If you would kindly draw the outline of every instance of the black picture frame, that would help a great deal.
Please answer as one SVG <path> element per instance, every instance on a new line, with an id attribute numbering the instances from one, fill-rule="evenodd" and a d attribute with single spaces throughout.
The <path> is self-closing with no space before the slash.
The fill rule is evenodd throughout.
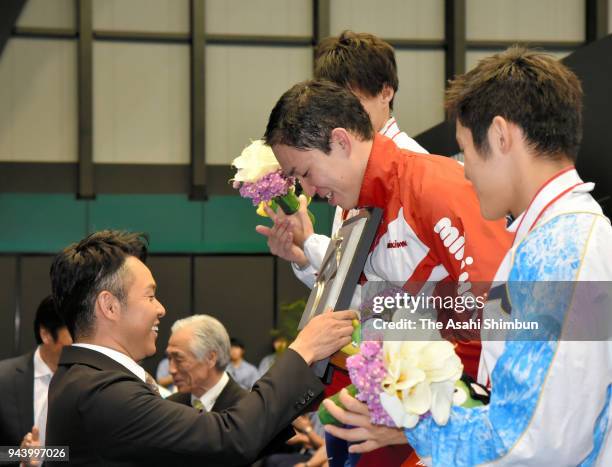
<path id="1" fill-rule="evenodd" d="M 382 218 L 383 209 L 377 208 L 364 208 L 356 215 L 346 220 L 333 236 L 324 257 L 313 288 L 298 327 L 300 330 L 314 317 L 331 307 L 334 311 L 349 309 L 354 294 Z M 326 382 L 331 382 L 333 368 L 330 364 L 330 357 L 313 364 L 312 368 L 316 375 Z"/>

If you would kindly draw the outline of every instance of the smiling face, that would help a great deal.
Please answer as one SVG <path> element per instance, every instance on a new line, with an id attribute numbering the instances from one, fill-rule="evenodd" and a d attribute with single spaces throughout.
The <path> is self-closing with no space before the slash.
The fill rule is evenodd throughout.
<path id="1" fill-rule="evenodd" d="M 125 303 L 121 304 L 121 314 L 116 331 L 121 334 L 122 344 L 134 361 L 138 361 L 155 354 L 159 321 L 165 314 L 165 309 L 155 296 L 156 290 L 156 284 L 148 267 L 137 258 L 131 256 L 125 259 L 125 270 L 123 278 L 126 296 Z"/>
<path id="2" fill-rule="evenodd" d="M 511 157 L 504 156 L 500 151 L 495 138 L 488 138 L 490 151 L 486 154 L 476 148 L 470 130 L 456 121 L 456 135 L 457 141 L 464 155 L 465 169 L 465 177 L 472 182 L 479 200 L 481 213 L 485 219 L 492 220 L 503 218 L 511 211 L 512 197 L 512 188 L 511 184 L 512 176 Z"/>
<path id="3" fill-rule="evenodd" d="M 347 209 L 353 208 L 357 205 L 363 175 L 355 165 L 354 161 L 347 153 L 347 149 L 342 147 L 336 142 L 332 142 L 330 154 L 326 154 L 320 150 L 316 149 L 302 150 L 282 144 L 274 145 L 273 150 L 285 175 L 295 176 L 308 196 L 317 195 L 328 200 L 329 204 Z"/>

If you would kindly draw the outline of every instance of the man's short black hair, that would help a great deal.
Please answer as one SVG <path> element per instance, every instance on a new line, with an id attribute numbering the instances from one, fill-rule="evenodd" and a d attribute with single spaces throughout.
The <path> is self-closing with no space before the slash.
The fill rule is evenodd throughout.
<path id="1" fill-rule="evenodd" d="M 34 334 L 36 341 L 39 345 L 43 343 L 41 335 L 41 328 L 46 329 L 51 335 L 54 341 L 57 341 L 58 335 L 58 331 L 62 328 L 67 326 L 64 321 L 60 316 L 57 311 L 54 300 L 52 295 L 49 295 L 40 302 L 35 315 L 34 326 Z"/>
<path id="2" fill-rule="evenodd" d="M 343 128 L 350 132 L 360 140 L 373 140 L 374 132 L 369 116 L 356 96 L 347 89 L 328 81 L 318 81 L 312 80 L 302 82 L 295 85 L 283 94 L 271 112 L 264 137 L 266 144 L 271 146 L 280 144 L 304 150 L 317 149 L 327 154 L 331 151 L 330 141 L 332 129 Z"/>
<path id="3" fill-rule="evenodd" d="M 236 338 L 232 337 L 230 339 L 230 346 L 233 347 L 238 347 L 242 349 L 243 351 L 245 348 L 244 343 L 240 340 Z"/>
<path id="4" fill-rule="evenodd" d="M 371 97 L 376 97 L 383 89 L 387 85 L 397 93 L 399 84 L 396 61 L 393 47 L 383 40 L 372 34 L 366 33 L 356 33 L 346 29 L 338 37 L 328 37 L 322 40 L 315 50 L 315 57 L 314 78 L 321 80 L 328 80 L 354 91 L 360 91 Z M 390 108 L 393 109 L 393 98 L 390 102 Z"/>
<path id="5" fill-rule="evenodd" d="M 481 60 L 475 68 L 451 81 L 445 97 L 445 106 L 450 119 L 456 119 L 471 132 L 475 147 L 485 155 L 489 152 L 487 134 L 494 117 L 499 116 L 519 126 L 523 132 L 526 141 L 538 155 L 554 159 L 564 156 L 576 161 L 582 138 L 582 88 L 578 77 L 566 66 L 554 57 L 534 50 L 513 46 L 504 51 Z"/>
<path id="6" fill-rule="evenodd" d="M 57 255 L 52 264 L 50 272 L 53 294 L 59 314 L 64 320 L 73 339 L 88 336 L 93 330 L 95 319 L 95 302 L 100 292 L 107 290 L 117 297 L 121 302 L 125 302 L 126 296 L 123 266 L 127 257 L 133 256 L 144 262 L 147 256 L 148 240 L 146 234 L 104 230 L 90 235 L 78 243 L 70 245 Z"/>

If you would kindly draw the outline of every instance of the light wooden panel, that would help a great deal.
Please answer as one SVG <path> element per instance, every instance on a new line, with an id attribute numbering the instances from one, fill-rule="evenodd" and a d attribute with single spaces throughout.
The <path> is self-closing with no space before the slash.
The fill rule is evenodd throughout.
<path id="1" fill-rule="evenodd" d="M 332 34 L 336 35 L 346 28 L 359 32 L 369 32 L 385 38 L 426 39 L 444 39 L 444 0 L 388 0 L 382 1 L 360 0 L 331 0 L 330 27 Z"/>
<path id="2" fill-rule="evenodd" d="M 34 27 L 57 28 L 74 28 L 76 24 L 76 17 L 75 0 L 28 0 L 25 4 L 16 24 L 19 27 Z"/>
<path id="3" fill-rule="evenodd" d="M 585 39 L 585 0 L 466 0 L 466 32 L 468 40 L 547 40 L 580 41 Z"/>
<path id="4" fill-rule="evenodd" d="M 270 111 L 283 93 L 296 83 L 310 78 L 312 74 L 312 49 L 307 47 L 207 46 L 206 51 L 206 154 L 207 162 L 211 164 L 229 164 L 251 140 L 259 138 L 263 135 Z"/>
<path id="5" fill-rule="evenodd" d="M 145 31 L 143 32 L 189 32 L 190 28 L 189 13 L 189 0 L 94 0 L 92 4 L 93 10 L 93 30 Z"/>
<path id="6" fill-rule="evenodd" d="M 77 101 L 76 72 L 76 43 L 69 40 L 55 40 L 11 38 L 0 58 L 0 161 L 72 162 L 77 160 Z"/>
<path id="7" fill-rule="evenodd" d="M 207 0 L 205 8 L 205 31 L 210 34 L 242 34 L 265 35 L 305 36 L 311 36 L 313 28 L 312 23 L 312 0 Z"/>
<path id="8" fill-rule="evenodd" d="M 189 46 L 176 44 L 147 44 L 95 42 L 94 50 L 94 161 L 108 163 L 140 163 L 173 164 L 189 162 L 190 140 L 190 103 Z"/>
<path id="9" fill-rule="evenodd" d="M 443 120 L 444 116 L 443 107 L 444 81 L 444 51 L 396 51 L 396 57 L 398 66 L 399 90 L 394 102 L 394 113 L 402 130 L 413 136 L 427 129 Z"/>

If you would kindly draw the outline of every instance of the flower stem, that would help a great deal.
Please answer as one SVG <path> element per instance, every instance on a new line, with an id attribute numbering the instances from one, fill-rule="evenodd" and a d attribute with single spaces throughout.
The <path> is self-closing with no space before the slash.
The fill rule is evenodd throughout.
<path id="1" fill-rule="evenodd" d="M 295 214 L 299 209 L 300 203 L 298 198 L 293 190 L 290 190 L 286 195 L 274 197 L 272 201 L 278 206 L 282 209 L 285 214 L 290 215 Z M 309 209 L 308 214 L 311 221 L 314 226 L 315 223 L 315 217 Z M 277 211 L 276 210 L 273 205 L 273 210 Z"/>

